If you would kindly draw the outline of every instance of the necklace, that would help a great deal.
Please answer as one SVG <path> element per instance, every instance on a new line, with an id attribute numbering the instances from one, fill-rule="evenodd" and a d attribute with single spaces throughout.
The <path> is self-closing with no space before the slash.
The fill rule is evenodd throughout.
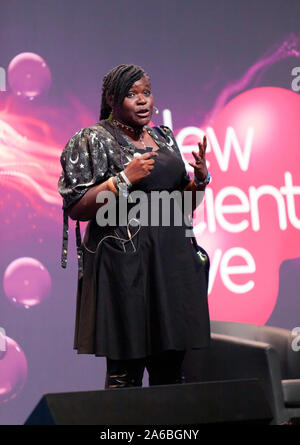
<path id="1" fill-rule="evenodd" d="M 139 140 L 146 150 L 146 146 L 143 139 L 143 135 L 145 130 L 145 126 L 144 126 L 140 129 L 136 129 L 132 127 L 122 123 L 115 119 L 113 119 L 112 122 L 119 127 L 127 130 L 134 134 L 134 135 L 139 137 Z"/>
<path id="2" fill-rule="evenodd" d="M 140 141 L 143 145 L 146 150 L 146 146 L 143 139 L 143 134 L 141 134 L 139 139 Z"/>

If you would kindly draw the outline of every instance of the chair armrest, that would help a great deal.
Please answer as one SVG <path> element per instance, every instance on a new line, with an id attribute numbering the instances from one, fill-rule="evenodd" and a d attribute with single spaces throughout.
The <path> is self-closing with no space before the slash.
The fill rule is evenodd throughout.
<path id="1" fill-rule="evenodd" d="M 291 379 L 287 380 L 282 380 L 282 384 L 284 397 L 285 405 L 288 407 L 295 408 L 299 408 L 300 406 L 300 379 Z"/>
<path id="2" fill-rule="evenodd" d="M 279 357 L 276 351 L 270 344 L 219 334 L 211 333 L 211 347 L 199 350 L 191 350 L 187 351 L 183 366 L 185 377 L 187 382 L 220 380 L 250 378 L 257 378 L 261 381 L 271 408 L 274 419 L 274 423 L 282 423 L 289 419 L 288 413 L 284 405 L 283 392 L 281 382 L 281 374 Z"/>

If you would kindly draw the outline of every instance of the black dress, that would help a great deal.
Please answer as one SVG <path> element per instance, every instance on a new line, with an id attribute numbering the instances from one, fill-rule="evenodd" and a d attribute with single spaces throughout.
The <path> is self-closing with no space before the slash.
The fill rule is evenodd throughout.
<path id="1" fill-rule="evenodd" d="M 176 199 L 168 201 L 170 205 L 170 225 L 163 225 L 162 211 L 166 204 L 162 198 L 159 202 L 158 222 L 152 226 L 150 216 L 154 204 L 153 192 L 172 191 L 179 197 L 186 182 L 187 175 L 183 161 L 177 151 L 170 151 L 167 144 L 159 143 L 158 155 L 155 159 L 155 167 L 149 175 L 136 184 L 131 190 L 143 191 L 147 197 L 148 225 L 134 226 L 133 222 L 129 227 L 132 235 L 132 241 L 124 243 L 112 237 L 102 238 L 109 235 L 116 235 L 128 240 L 127 226 L 98 227 L 96 220 L 91 220 L 87 228 L 82 246 L 83 258 L 83 273 L 78 282 L 76 317 L 74 348 L 80 353 L 88 353 L 115 359 L 141 358 L 149 355 L 167 350 L 182 350 L 203 348 L 209 346 L 210 336 L 209 314 L 207 299 L 207 281 L 205 269 L 186 231 L 191 226 L 183 220 L 183 225 L 175 225 L 173 209 L 178 205 Z M 135 148 L 136 152 L 143 153 L 144 150 Z M 134 204 L 128 204 L 129 212 Z"/>

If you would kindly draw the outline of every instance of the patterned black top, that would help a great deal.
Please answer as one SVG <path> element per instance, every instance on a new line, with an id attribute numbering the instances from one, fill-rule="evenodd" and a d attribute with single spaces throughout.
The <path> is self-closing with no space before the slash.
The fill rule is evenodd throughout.
<path id="1" fill-rule="evenodd" d="M 62 168 L 62 172 L 58 181 L 58 190 L 63 199 L 63 240 L 61 262 L 61 267 L 66 268 L 67 262 L 68 238 L 68 218 L 67 209 L 74 204 L 92 187 L 105 181 L 110 177 L 115 175 L 124 169 L 129 162 L 133 159 L 136 148 L 119 128 L 115 126 L 108 120 L 102 120 L 92 126 L 80 130 L 73 135 L 63 149 L 60 160 Z M 158 146 L 165 146 L 171 151 L 177 153 L 181 158 L 181 154 L 172 131 L 167 127 L 162 125 L 154 128 L 146 125 L 146 129 Z M 78 220 L 76 223 L 76 239 L 78 258 L 79 277 L 82 276 L 82 257 L 80 227 Z M 185 174 L 182 180 L 181 190 L 190 182 L 190 178 L 185 169 Z"/>

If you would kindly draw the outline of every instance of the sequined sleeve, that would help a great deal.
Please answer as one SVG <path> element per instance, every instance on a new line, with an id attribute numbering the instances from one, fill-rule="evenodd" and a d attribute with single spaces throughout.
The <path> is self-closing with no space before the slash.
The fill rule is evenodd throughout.
<path id="1" fill-rule="evenodd" d="M 107 179 L 108 175 L 108 168 L 107 155 L 103 144 L 97 132 L 90 128 L 85 128 L 77 132 L 68 142 L 64 148 L 60 158 L 62 170 L 58 183 L 58 190 L 63 199 L 63 209 L 67 209 L 76 202 L 93 186 Z"/>
<path id="2" fill-rule="evenodd" d="M 68 223 L 68 208 L 79 200 L 93 186 L 105 181 L 109 175 L 107 156 L 104 141 L 100 132 L 90 127 L 78 131 L 67 143 L 62 152 L 60 159 L 62 171 L 58 181 L 58 191 L 63 199 L 63 229 L 61 259 L 61 267 L 67 268 L 68 241 L 69 224 Z M 76 222 L 76 241 L 78 261 L 78 279 L 82 278 L 83 274 L 83 254 L 81 244 L 81 236 L 79 219 Z"/>

